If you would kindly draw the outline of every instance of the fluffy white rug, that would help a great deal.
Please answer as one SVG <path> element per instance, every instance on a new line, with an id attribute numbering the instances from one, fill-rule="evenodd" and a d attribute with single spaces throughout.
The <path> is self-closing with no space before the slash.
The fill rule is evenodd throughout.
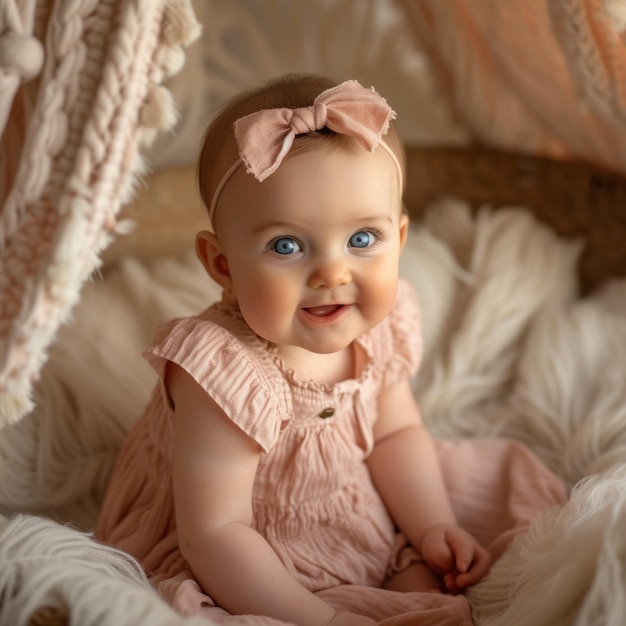
<path id="1" fill-rule="evenodd" d="M 575 490 L 564 508 L 541 515 L 511 546 L 486 579 L 469 592 L 477 624 L 551 626 L 602 624 L 623 625 L 626 614 L 626 535 L 622 531 L 626 523 L 626 282 L 613 282 L 586 300 L 577 296 L 576 265 L 582 245 L 561 240 L 523 209 L 482 210 L 474 217 L 462 203 L 449 200 L 432 207 L 422 224 L 412 229 L 401 269 L 420 292 L 425 330 L 425 359 L 414 386 L 427 423 L 437 436 L 508 436 L 525 442 Z M 191 255 L 141 262 L 128 258 L 86 288 L 72 322 L 59 335 L 36 391 L 37 409 L 20 422 L 4 429 L 0 438 L 0 514 L 0 608 L 0 623 L 23 626 L 36 606 L 70 605 L 73 622 L 84 626 L 123 626 L 206 623 L 175 615 L 152 593 L 139 569 L 123 555 L 96 545 L 90 538 L 115 455 L 133 420 L 138 417 L 155 377 L 140 355 L 161 320 L 195 311 L 219 297 L 217 289 Z"/>

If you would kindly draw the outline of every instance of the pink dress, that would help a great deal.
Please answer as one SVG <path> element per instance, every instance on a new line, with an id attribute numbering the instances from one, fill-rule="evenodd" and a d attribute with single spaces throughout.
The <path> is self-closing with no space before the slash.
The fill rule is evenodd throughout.
<path id="1" fill-rule="evenodd" d="M 159 593 L 183 613 L 204 613 L 215 621 L 234 623 L 279 623 L 265 618 L 227 616 L 200 588 L 178 549 L 171 478 L 172 412 L 162 381 L 168 360 L 186 369 L 236 424 L 263 449 L 253 489 L 254 528 L 267 539 L 289 572 L 303 585 L 340 609 L 366 614 L 387 624 L 471 624 L 468 604 L 464 597 L 419 593 L 402 594 L 378 589 L 385 578 L 417 557 L 398 533 L 370 479 L 365 460 L 372 448 L 377 399 L 381 389 L 416 373 L 421 352 L 418 311 L 413 292 L 406 282 L 401 282 L 396 305 L 386 320 L 356 340 L 357 361 L 361 363 L 359 377 L 332 385 L 299 380 L 281 363 L 272 346 L 251 331 L 238 312 L 217 303 L 196 317 L 177 319 L 161 325 L 146 357 L 160 377 L 146 410 L 133 429 L 117 461 L 99 524 L 98 537 L 138 557 Z M 508 442 L 466 442 L 442 442 L 440 454 L 454 457 L 455 471 L 449 485 L 458 510 L 487 545 L 510 540 L 511 532 L 527 523 L 533 512 L 564 500 L 563 485 L 524 449 Z M 474 465 L 484 465 L 485 445 L 496 464 L 491 466 L 478 491 L 494 494 L 463 503 L 469 482 L 466 466 L 456 458 L 464 445 L 472 470 L 471 489 L 482 483 Z M 525 466 L 510 472 L 508 496 L 501 493 L 502 469 L 514 457 Z M 515 479 L 520 469 L 531 476 Z"/>

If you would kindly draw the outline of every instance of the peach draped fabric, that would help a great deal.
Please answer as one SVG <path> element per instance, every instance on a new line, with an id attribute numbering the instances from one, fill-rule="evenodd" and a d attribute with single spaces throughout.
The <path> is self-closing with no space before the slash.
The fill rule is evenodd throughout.
<path id="1" fill-rule="evenodd" d="M 490 0 L 397 0 L 433 63 L 436 74 L 454 106 L 456 113 L 470 128 L 478 141 L 499 147 L 553 156 L 585 160 L 622 173 L 626 172 L 626 5 L 620 0 L 526 0 L 522 2 Z"/>

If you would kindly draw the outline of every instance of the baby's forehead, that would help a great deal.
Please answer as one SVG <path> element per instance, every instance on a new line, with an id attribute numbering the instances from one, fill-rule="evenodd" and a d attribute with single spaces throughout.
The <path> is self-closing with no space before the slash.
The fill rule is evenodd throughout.
<path id="1" fill-rule="evenodd" d="M 356 152 L 314 149 L 292 152 L 279 169 L 263 181 L 259 181 L 245 171 L 245 167 L 239 167 L 223 191 L 222 199 L 216 209 L 215 224 L 219 232 L 226 228 L 232 232 L 238 229 L 255 230 L 266 224 L 298 224 L 305 228 L 315 229 L 321 223 L 324 227 L 343 226 L 349 227 L 377 219 L 396 220 L 401 213 L 401 199 L 395 165 L 384 150 L 377 150 L 371 153 L 361 148 Z"/>

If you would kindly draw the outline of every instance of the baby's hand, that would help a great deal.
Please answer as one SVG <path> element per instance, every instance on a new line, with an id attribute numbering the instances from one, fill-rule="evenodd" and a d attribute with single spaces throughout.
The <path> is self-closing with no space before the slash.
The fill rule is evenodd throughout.
<path id="1" fill-rule="evenodd" d="M 459 593 L 464 589 L 477 583 L 488 571 L 491 565 L 491 558 L 487 550 L 480 545 L 473 536 L 458 526 L 452 525 L 437 525 L 428 530 L 422 540 L 421 553 L 425 561 L 432 569 L 443 577 L 446 588 L 450 593 Z"/>
<path id="2" fill-rule="evenodd" d="M 337 612 L 327 626 L 376 626 L 377 622 L 372 619 L 352 613 L 342 612 Z"/>

